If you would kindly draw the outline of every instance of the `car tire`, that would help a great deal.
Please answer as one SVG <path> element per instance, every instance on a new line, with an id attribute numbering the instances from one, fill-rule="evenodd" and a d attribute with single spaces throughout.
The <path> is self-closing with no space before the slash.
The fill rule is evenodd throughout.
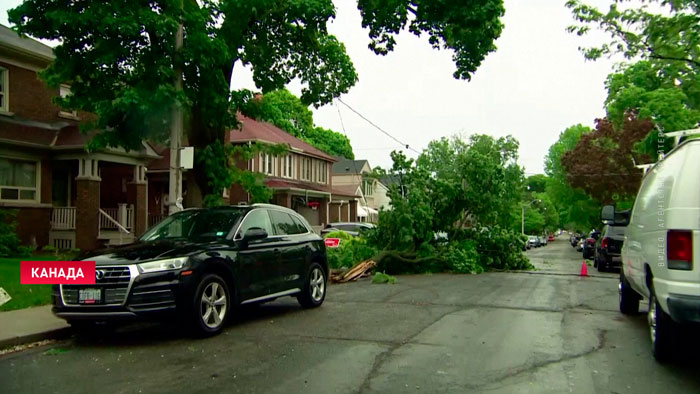
<path id="1" fill-rule="evenodd" d="M 317 263 L 312 263 L 308 271 L 302 292 L 296 297 L 300 305 L 305 308 L 314 308 L 320 306 L 323 302 L 325 298 L 327 290 L 327 275 L 323 268 Z"/>
<path id="2" fill-rule="evenodd" d="M 216 335 L 221 332 L 232 309 L 232 300 L 231 293 L 227 284 L 221 277 L 215 274 L 206 274 L 200 281 L 194 294 L 191 307 L 191 327 L 195 335 L 204 337 Z"/>
<path id="3" fill-rule="evenodd" d="M 648 320 L 650 331 L 652 353 L 655 359 L 660 362 L 665 362 L 670 360 L 675 346 L 675 341 L 677 333 L 677 328 L 675 323 L 672 319 L 661 307 L 652 290 L 649 302 Z"/>
<path id="4" fill-rule="evenodd" d="M 640 297 L 631 287 L 628 280 L 624 276 L 622 269 L 620 273 L 619 290 L 619 309 L 622 314 L 629 315 L 633 315 L 639 313 L 639 309 Z"/>

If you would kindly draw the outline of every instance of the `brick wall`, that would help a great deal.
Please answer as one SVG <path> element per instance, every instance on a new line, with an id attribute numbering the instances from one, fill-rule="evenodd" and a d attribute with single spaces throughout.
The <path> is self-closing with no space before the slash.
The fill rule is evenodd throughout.
<path id="1" fill-rule="evenodd" d="M 76 212 L 76 246 L 82 250 L 92 250 L 98 248 L 98 228 L 100 197 L 100 181 L 81 179 L 76 181 L 77 187 Z"/>
<path id="2" fill-rule="evenodd" d="M 35 244 L 40 248 L 48 244 L 50 227 L 51 213 L 51 208 L 18 208 L 17 220 L 18 224 L 17 229 L 17 234 L 20 240 L 23 245 L 31 245 Z"/>
<path id="3" fill-rule="evenodd" d="M 41 122 L 51 123 L 60 121 L 73 123 L 73 119 L 59 116 L 60 108 L 51 101 L 59 94 L 59 88 L 50 88 L 38 77 L 37 72 L 2 62 L 0 62 L 0 66 L 8 70 L 9 74 L 9 111 L 15 114 L 15 116 Z M 94 119 L 94 115 L 86 113 L 80 112 L 77 114 L 81 120 L 90 120 Z"/>

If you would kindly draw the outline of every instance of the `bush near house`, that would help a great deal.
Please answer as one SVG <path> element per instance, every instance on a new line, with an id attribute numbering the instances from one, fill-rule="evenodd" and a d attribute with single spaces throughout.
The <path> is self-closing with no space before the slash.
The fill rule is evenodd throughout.
<path id="1" fill-rule="evenodd" d="M 325 238 L 337 238 L 341 240 L 338 248 L 327 248 L 327 255 L 330 268 L 349 268 L 361 262 L 372 258 L 378 253 L 378 249 L 368 244 L 366 237 L 354 237 L 343 231 L 335 231 L 327 234 Z"/>
<path id="2" fill-rule="evenodd" d="M 19 256 L 27 256 L 34 250 L 30 247 L 22 246 L 16 232 L 17 222 L 16 218 L 17 214 L 17 210 L 5 209 L 0 209 L 0 257 Z"/>

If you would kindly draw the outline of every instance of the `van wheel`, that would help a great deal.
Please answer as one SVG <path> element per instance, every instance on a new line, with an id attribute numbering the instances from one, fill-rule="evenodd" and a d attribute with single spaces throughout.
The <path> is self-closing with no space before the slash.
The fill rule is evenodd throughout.
<path id="1" fill-rule="evenodd" d="M 656 297 L 652 292 L 650 297 L 649 304 L 648 321 L 649 323 L 652 349 L 652 353 L 656 360 L 660 362 L 670 361 L 675 342 L 676 330 L 675 323 L 668 314 L 663 311 Z"/>
<path id="2" fill-rule="evenodd" d="M 194 334 L 201 336 L 212 336 L 220 333 L 225 323 L 231 309 L 231 299 L 229 289 L 225 281 L 219 276 L 215 274 L 208 274 L 203 277 L 194 293 L 194 297 L 192 306 L 191 321 Z"/>
<path id="3" fill-rule="evenodd" d="M 297 298 L 301 306 L 305 308 L 312 308 L 320 306 L 323 302 L 325 298 L 327 286 L 327 281 L 325 272 L 319 264 L 313 263 L 310 268 L 304 287 L 301 293 Z"/>
<path id="4" fill-rule="evenodd" d="M 620 273 L 619 290 L 619 308 L 620 312 L 626 315 L 631 315 L 639 313 L 639 306 L 640 298 L 638 294 L 631 288 L 629 283 L 624 276 L 622 269 Z"/>

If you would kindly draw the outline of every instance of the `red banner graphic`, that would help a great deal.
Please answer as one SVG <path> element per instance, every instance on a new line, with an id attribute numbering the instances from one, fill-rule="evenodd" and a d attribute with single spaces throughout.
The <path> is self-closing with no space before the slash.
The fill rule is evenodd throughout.
<path id="1" fill-rule="evenodd" d="M 95 274 L 96 266 L 94 261 L 21 261 L 21 284 L 96 284 L 96 279 Z"/>

